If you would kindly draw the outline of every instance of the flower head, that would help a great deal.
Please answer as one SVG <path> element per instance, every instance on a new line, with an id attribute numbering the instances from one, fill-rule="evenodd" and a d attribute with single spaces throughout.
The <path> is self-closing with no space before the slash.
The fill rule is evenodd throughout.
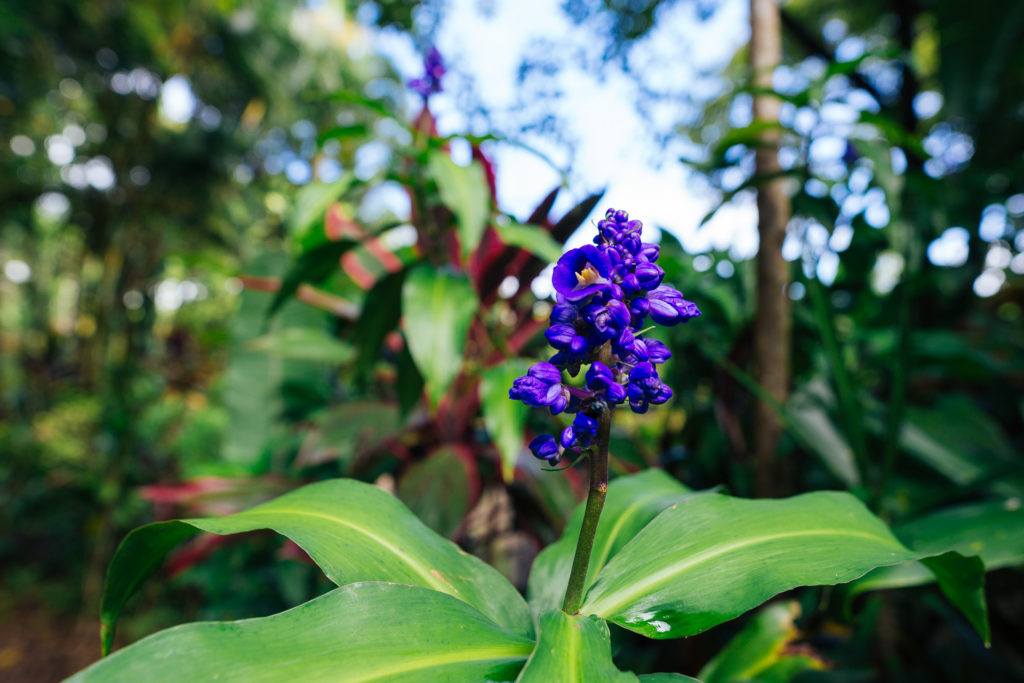
<path id="1" fill-rule="evenodd" d="M 442 91 L 441 81 L 446 72 L 442 56 L 436 47 L 431 47 L 424 56 L 424 75 L 408 81 L 407 86 L 426 100 L 431 95 Z"/>
<path id="2" fill-rule="evenodd" d="M 547 362 L 535 364 L 525 376 L 516 379 L 508 395 L 533 407 L 548 407 L 552 413 L 576 413 L 571 424 L 557 437 L 541 434 L 530 443 L 531 452 L 552 464 L 568 451 L 579 451 L 589 447 L 597 437 L 600 413 L 627 402 L 634 412 L 641 413 L 672 398 L 672 390 L 660 379 L 657 367 L 672 356 L 667 346 L 640 330 L 648 316 L 658 325 L 673 326 L 701 315 L 697 306 L 672 287 L 663 283 L 664 270 L 656 264 L 660 251 L 658 245 L 642 242 L 642 222 L 631 219 L 626 211 L 609 209 L 598 225 L 594 244 L 566 251 L 557 262 L 551 279 L 557 296 L 545 337 L 558 352 Z M 562 382 L 563 370 L 575 376 L 588 364 L 583 387 L 570 387 Z"/>

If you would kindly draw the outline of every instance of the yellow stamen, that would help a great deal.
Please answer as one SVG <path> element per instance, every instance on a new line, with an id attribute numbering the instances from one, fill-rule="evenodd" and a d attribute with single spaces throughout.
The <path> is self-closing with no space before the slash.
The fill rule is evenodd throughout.
<path id="1" fill-rule="evenodd" d="M 594 268 L 588 265 L 581 271 L 576 273 L 576 275 L 578 286 L 587 286 L 595 283 L 600 280 L 600 275 Z"/>

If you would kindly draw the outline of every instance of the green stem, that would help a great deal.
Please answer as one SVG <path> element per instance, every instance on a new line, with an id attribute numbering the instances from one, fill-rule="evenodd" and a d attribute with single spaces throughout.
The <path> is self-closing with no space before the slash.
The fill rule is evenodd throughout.
<path id="1" fill-rule="evenodd" d="M 590 485 L 583 520 L 563 603 L 562 610 L 568 614 L 577 614 L 582 603 L 594 542 L 599 520 L 604 504 L 608 486 L 608 453 L 611 418 L 611 409 L 606 407 L 599 416 L 599 426 L 595 446 L 590 456 Z"/>

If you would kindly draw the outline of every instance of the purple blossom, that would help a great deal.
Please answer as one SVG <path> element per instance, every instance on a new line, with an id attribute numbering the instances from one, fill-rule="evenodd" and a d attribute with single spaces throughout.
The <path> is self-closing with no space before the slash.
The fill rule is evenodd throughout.
<path id="1" fill-rule="evenodd" d="M 590 245 L 586 245 L 577 249 L 573 249 L 563 254 L 554 268 L 552 280 L 555 289 L 567 302 L 578 302 L 589 297 L 608 290 L 610 284 L 611 266 L 608 256 L 596 247 Z"/>
<path id="2" fill-rule="evenodd" d="M 441 81 L 446 72 L 441 53 L 435 47 L 431 47 L 423 57 L 424 75 L 407 81 L 407 86 L 422 97 L 426 99 L 442 90 Z"/>
<path id="3" fill-rule="evenodd" d="M 666 273 L 655 263 L 660 253 L 659 246 L 642 242 L 642 223 L 624 211 L 609 209 L 598 225 L 594 244 L 567 251 L 557 262 L 552 277 L 556 298 L 545 337 L 558 352 L 547 362 L 534 365 L 526 376 L 516 379 L 508 395 L 534 407 L 547 407 L 554 413 L 575 413 L 572 423 L 556 438 L 550 434 L 536 437 L 529 446 L 536 456 L 555 464 L 567 451 L 578 452 L 591 446 L 597 436 L 600 414 L 627 401 L 634 412 L 641 413 L 672 398 L 672 390 L 660 379 L 656 366 L 667 362 L 672 354 L 664 343 L 644 335 L 640 329 L 648 316 L 657 324 L 671 326 L 700 315 L 699 308 L 671 286 L 662 283 Z M 561 382 L 563 370 L 575 376 L 588 364 L 583 387 L 568 387 Z"/>

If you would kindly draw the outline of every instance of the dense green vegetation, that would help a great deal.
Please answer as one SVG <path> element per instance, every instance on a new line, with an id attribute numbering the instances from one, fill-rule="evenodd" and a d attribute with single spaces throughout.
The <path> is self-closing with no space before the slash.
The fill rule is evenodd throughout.
<path id="1" fill-rule="evenodd" d="M 5 6 L 0 22 L 0 495 L 0 615 L 14 645 L 0 648 L 0 678 L 61 679 L 98 659 L 100 629 L 115 649 L 182 622 L 267 617 L 222 628 L 194 624 L 120 651 L 85 676 L 139 678 L 154 655 L 186 649 L 197 680 L 239 662 L 266 671 L 294 648 L 311 654 L 291 677 L 330 675 L 342 662 L 365 675 L 394 676 L 412 666 L 388 649 L 408 640 L 408 662 L 438 656 L 452 679 L 605 680 L 658 671 L 695 675 L 701 680 L 1012 680 L 1024 676 L 1019 603 L 1024 552 L 1024 346 L 1021 277 L 1024 272 L 1024 6 L 1012 3 L 794 1 L 780 6 L 781 63 L 769 85 L 751 76 L 752 42 L 717 77 L 719 89 L 657 134 L 690 141 L 693 182 L 728 205 L 782 192 L 785 325 L 765 326 L 763 258 L 743 261 L 727 250 L 691 253 L 667 230 L 660 241 L 665 280 L 701 306 L 698 322 L 652 332 L 674 351 L 661 373 L 675 398 L 645 416 L 617 410 L 610 443 L 611 482 L 578 616 L 559 611 L 584 517 L 587 464 L 550 468 L 524 448 L 530 438 L 568 423 L 508 400 L 512 381 L 551 353 L 543 334 L 551 307 L 530 285 L 606 207 L 602 194 L 578 191 L 571 176 L 521 216 L 499 205 L 492 151 L 517 141 L 512 130 L 438 132 L 429 100 L 414 95 L 373 43 L 380 29 L 425 43 L 431 18 L 456 10 L 447 3 L 374 2 L 375 12 L 328 3 L 60 2 Z M 571 1 L 562 6 L 603 48 L 604 65 L 644 82 L 628 55 L 686 0 L 637 3 Z M 380 547 L 334 527 L 293 516 L 339 517 L 384 535 Z M 35 653 L 66 630 L 89 642 L 43 664 Z M 786 350 L 782 375 L 765 376 L 765 349 Z M 778 102 L 775 119 L 751 119 L 751 102 Z M 380 560 L 382 546 L 410 554 L 412 566 Z M 549 75 L 571 64 L 568 54 L 552 56 Z M 458 664 L 458 653 L 476 648 L 489 655 Z M 696 15 L 722 11 L 718 3 L 696 2 Z M 406 625 L 401 633 L 372 629 L 375 622 Z M 766 536 L 756 552 L 731 550 Z"/>

